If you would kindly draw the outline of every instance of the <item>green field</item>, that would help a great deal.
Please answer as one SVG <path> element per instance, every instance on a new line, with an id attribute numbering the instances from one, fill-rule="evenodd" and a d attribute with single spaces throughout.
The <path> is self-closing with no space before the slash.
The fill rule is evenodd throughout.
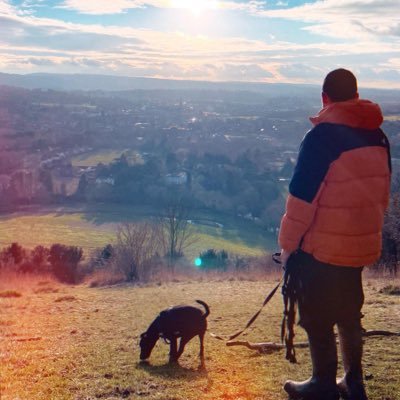
<path id="1" fill-rule="evenodd" d="M 139 164 L 143 163 L 143 158 L 138 152 L 126 149 L 122 150 L 112 150 L 94 151 L 76 156 L 71 159 L 71 164 L 74 166 L 78 166 L 95 167 L 101 163 L 107 165 L 111 163 L 118 158 L 123 154 L 125 155 L 129 163 L 134 164 L 140 163 Z"/>
<path id="2" fill-rule="evenodd" d="M 74 166 L 85 166 L 89 167 L 91 166 L 96 167 L 100 162 L 106 165 L 111 163 L 115 159 L 120 157 L 125 151 L 123 150 L 111 150 L 109 151 L 103 151 L 92 153 L 86 153 L 72 158 L 71 163 Z"/>
<path id="3" fill-rule="evenodd" d="M 152 353 L 149 365 L 139 364 L 138 337 L 161 310 L 173 304 L 194 303 L 194 299 L 203 299 L 212 309 L 208 320 L 210 333 L 229 334 L 242 327 L 261 304 L 265 295 L 275 285 L 276 279 L 251 281 L 229 280 L 208 280 L 206 274 L 201 281 L 172 282 L 143 287 L 125 286 L 91 289 L 85 286 L 67 287 L 49 281 L 23 282 L 19 280 L 0 280 L 0 352 L 1 377 L 0 386 L 2 400 L 92 400 L 96 399 L 199 400 L 287 400 L 281 386 L 286 378 L 303 379 L 310 375 L 311 368 L 307 349 L 297 350 L 298 364 L 290 364 L 285 360 L 283 351 L 264 354 L 242 347 L 229 347 L 207 335 L 205 343 L 206 370 L 198 370 L 198 342 L 197 337 L 188 344 L 178 366 L 168 366 L 168 346 L 160 340 Z M 364 372 L 367 377 L 366 386 L 370 400 L 400 400 L 400 337 L 377 337 L 365 338 Z M 372 280 L 367 282 L 363 324 L 366 329 L 400 330 L 400 296 L 379 293 L 379 288 L 388 283 Z M 254 342 L 279 342 L 282 305 L 278 293 L 242 339 Z M 300 328 L 296 327 L 296 341 L 302 341 L 306 338 Z"/>
<path id="4" fill-rule="evenodd" d="M 151 218 L 152 210 L 144 207 L 140 208 L 118 206 L 114 207 L 106 206 L 95 209 L 70 209 L 63 207 L 45 210 L 33 210 L 4 215 L 0 215 L 0 245 L 3 247 L 13 242 L 17 242 L 26 247 L 31 248 L 39 244 L 49 246 L 54 243 L 82 246 L 86 252 L 115 241 L 115 233 L 118 223 L 125 221 L 135 221 L 145 218 Z M 276 244 L 275 238 L 267 235 L 258 227 L 251 222 L 224 217 L 215 217 L 217 221 L 223 224 L 223 228 L 210 226 L 211 217 L 202 216 L 193 227 L 196 233 L 196 241 L 184 251 L 188 259 L 193 259 L 202 251 L 210 248 L 224 249 L 230 253 L 245 255 L 260 255 L 266 250 L 272 250 Z"/>

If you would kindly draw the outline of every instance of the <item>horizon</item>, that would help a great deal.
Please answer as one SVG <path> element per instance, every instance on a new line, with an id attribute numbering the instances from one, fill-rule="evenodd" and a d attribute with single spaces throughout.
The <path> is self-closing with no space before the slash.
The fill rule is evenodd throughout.
<path id="1" fill-rule="evenodd" d="M 138 87 L 131 87 L 124 89 L 109 89 L 100 87 L 105 83 L 100 83 L 96 88 L 82 89 L 84 91 L 98 90 L 103 91 L 121 91 L 144 90 L 214 90 L 213 86 L 218 87 L 218 90 L 237 91 L 247 91 L 251 92 L 256 86 L 260 87 L 275 86 L 283 86 L 321 90 L 321 84 L 304 82 L 305 83 L 279 82 L 238 81 L 231 80 L 227 81 L 195 80 L 196 79 L 177 79 L 154 77 L 148 77 L 110 74 L 104 73 L 70 72 L 63 73 L 51 72 L 36 72 L 23 74 L 19 73 L 14 74 L 10 73 L 4 73 L 0 71 L 0 76 L 27 77 L 37 76 L 66 77 L 96 77 L 124 79 L 138 81 L 143 80 L 182 84 L 186 83 L 195 85 L 203 83 L 209 85 L 207 88 L 189 87 L 152 87 L 148 88 Z M 36 84 L 24 82 L 5 82 L 0 80 L 0 86 L 25 89 L 49 89 L 63 91 L 69 91 L 64 87 L 66 83 L 61 81 L 53 88 L 54 83 L 47 85 L 42 85 L 43 82 Z M 396 92 L 400 91 L 400 87 L 388 87 L 358 86 L 359 91 L 368 90 L 387 92 Z M 228 85 L 240 86 L 233 88 Z M 71 88 L 72 92 L 78 89 Z M 362 93 L 359 94 L 363 97 Z"/>
<path id="2" fill-rule="evenodd" d="M 184 81 L 217 82 L 275 83 L 319 85 L 330 70 L 341 67 L 353 70 L 362 88 L 400 89 L 400 18 L 397 12 L 398 4 L 396 0 L 321 0 L 317 1 L 297 0 L 246 1 L 236 0 L 109 0 L 0 0 L 0 15 L 2 39 L 0 46 L 0 72 L 23 75 L 38 73 L 103 75 Z"/>

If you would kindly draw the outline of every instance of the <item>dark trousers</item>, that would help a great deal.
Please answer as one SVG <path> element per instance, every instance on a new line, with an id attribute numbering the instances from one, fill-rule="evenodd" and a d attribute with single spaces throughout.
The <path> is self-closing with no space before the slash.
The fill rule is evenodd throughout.
<path id="1" fill-rule="evenodd" d="M 321 262 L 317 260 L 311 255 L 300 250 L 295 256 L 295 260 L 293 260 L 298 305 L 300 319 L 299 324 L 307 331 L 327 332 L 331 331 L 334 325 L 348 329 L 361 330 L 361 310 L 364 300 L 364 296 L 362 286 L 362 267 L 357 268 L 338 266 Z"/>

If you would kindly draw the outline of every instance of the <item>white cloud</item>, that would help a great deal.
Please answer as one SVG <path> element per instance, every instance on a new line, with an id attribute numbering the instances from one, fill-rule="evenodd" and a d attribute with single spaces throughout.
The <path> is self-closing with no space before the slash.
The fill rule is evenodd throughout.
<path id="1" fill-rule="evenodd" d="M 121 13 L 129 9 L 141 7 L 144 2 L 133 0 L 71 0 L 65 0 L 63 4 L 58 7 L 60 8 L 71 9 L 79 12 L 83 14 L 114 14 Z"/>
<path id="2" fill-rule="evenodd" d="M 12 6 L 8 0 L 0 0 L 0 13 L 10 14 L 15 12 L 15 10 Z"/>
<path id="3" fill-rule="evenodd" d="M 349 39 L 362 38 L 385 35 L 394 36 L 400 36 L 400 27 L 399 0 L 320 0 L 315 2 L 302 5 L 296 7 L 263 11 L 259 11 L 256 15 L 267 17 L 302 21 L 308 23 L 315 24 L 307 28 L 309 31 L 323 35 Z"/>
<path id="4" fill-rule="evenodd" d="M 265 1 L 257 1 L 253 0 L 253 1 L 242 2 L 238 3 L 233 1 L 220 1 L 218 2 L 219 6 L 219 8 L 224 9 L 240 11 L 243 11 L 251 13 L 255 13 L 260 11 L 265 7 L 266 3 Z"/>
<path id="5" fill-rule="evenodd" d="M 265 5 L 265 1 L 254 0 L 243 2 L 238 2 L 226 0 L 219 1 L 215 0 L 83 0 L 64 0 L 64 2 L 58 7 L 73 10 L 83 14 L 95 14 L 99 15 L 106 14 L 116 14 L 125 12 L 130 9 L 148 7 L 154 7 L 162 9 L 178 9 L 182 8 L 187 9 L 218 10 L 226 10 L 241 11 L 251 13 L 255 13 L 263 9 Z"/>
<path id="6" fill-rule="evenodd" d="M 147 29 L 136 29 L 129 27 L 81 24 L 20 14 L 7 2 L 0 0 L 0 65 L 3 72 L 61 72 L 112 73 L 124 75 L 182 79 L 223 80 L 244 80 L 251 81 L 319 83 L 327 71 L 340 66 L 352 69 L 364 78 L 364 85 L 378 82 L 400 86 L 400 81 L 394 71 L 400 68 L 400 48 L 397 39 L 383 41 L 371 40 L 368 32 L 363 36 L 364 28 L 360 29 L 357 40 L 343 40 L 339 43 L 331 40 L 306 44 L 281 41 L 276 37 L 270 37 L 267 41 L 237 37 L 213 37 L 189 35 L 181 32 L 165 32 Z M 352 34 L 346 32 L 346 25 L 342 18 L 341 22 L 325 17 L 307 28 L 316 32 L 330 24 L 329 32 L 333 35 L 335 29 L 345 37 Z M 300 19 L 300 13 L 292 7 L 290 18 Z M 246 2 L 247 6 L 261 8 L 263 2 Z M 244 3 L 224 2 L 227 7 L 231 3 L 244 7 Z M 310 19 L 317 21 L 317 11 Z M 161 6 L 162 0 L 151 0 Z M 358 23 L 351 23 L 352 30 Z M 318 3 L 329 4 L 331 0 Z M 351 0 L 337 0 L 343 3 Z"/>

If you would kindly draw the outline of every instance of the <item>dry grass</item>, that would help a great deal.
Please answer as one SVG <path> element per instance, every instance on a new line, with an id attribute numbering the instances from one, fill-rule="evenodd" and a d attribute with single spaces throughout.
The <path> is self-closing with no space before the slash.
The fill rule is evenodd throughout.
<path id="1" fill-rule="evenodd" d="M 55 281 L 53 276 L 49 275 L 37 275 L 23 274 L 15 272 L 10 271 L 5 269 L 0 269 L 0 291 L 11 290 L 16 290 L 19 292 L 25 292 L 35 290 L 49 290 L 49 288 L 57 288 L 59 284 Z"/>
<path id="2" fill-rule="evenodd" d="M 10 298 L 21 297 L 22 295 L 22 294 L 14 290 L 5 290 L 0 292 L 0 298 Z"/>
<path id="3" fill-rule="evenodd" d="M 123 274 L 115 271 L 102 269 L 94 272 L 86 279 L 86 283 L 89 287 L 93 288 L 98 287 L 110 286 L 118 284 L 124 282 L 125 278 Z"/>
<path id="4" fill-rule="evenodd" d="M 260 306 L 266 294 L 276 282 L 276 278 L 254 281 L 238 280 L 233 276 L 228 280 L 209 276 L 202 281 L 170 282 L 138 287 L 124 285 L 110 288 L 67 287 L 38 281 L 15 288 L 12 281 L 1 290 L 17 290 L 24 295 L 19 298 L 0 298 L 0 359 L 2 367 L 1 400 L 72 399 L 80 400 L 99 399 L 197 400 L 280 400 L 287 399 L 280 387 L 286 378 L 302 379 L 311 372 L 307 349 L 298 350 L 299 365 L 287 364 L 282 352 L 261 355 L 245 348 L 229 347 L 208 336 L 206 340 L 206 371 L 198 371 L 198 339 L 190 341 L 178 367 L 167 366 L 168 346 L 160 341 L 153 352 L 150 365 L 141 365 L 138 361 L 138 338 L 161 309 L 173 304 L 194 303 L 195 298 L 204 300 L 210 305 L 209 330 L 221 334 L 228 334 L 244 326 L 248 319 Z M 370 400 L 400 400 L 400 337 L 373 337 L 366 339 L 364 364 L 366 374 L 373 378 L 366 382 Z M 400 297 L 378 292 L 387 284 L 387 280 L 367 279 L 365 286 L 366 299 L 364 325 L 368 329 L 383 329 L 400 330 Z M 276 295 L 250 330 L 242 338 L 250 341 L 279 341 L 279 331 L 282 309 L 280 296 Z M 34 292 L 42 287 L 59 288 L 58 292 Z M 304 340 L 304 333 L 297 327 L 296 341 Z M 55 302 L 59 297 L 71 297 L 73 301 Z"/>

